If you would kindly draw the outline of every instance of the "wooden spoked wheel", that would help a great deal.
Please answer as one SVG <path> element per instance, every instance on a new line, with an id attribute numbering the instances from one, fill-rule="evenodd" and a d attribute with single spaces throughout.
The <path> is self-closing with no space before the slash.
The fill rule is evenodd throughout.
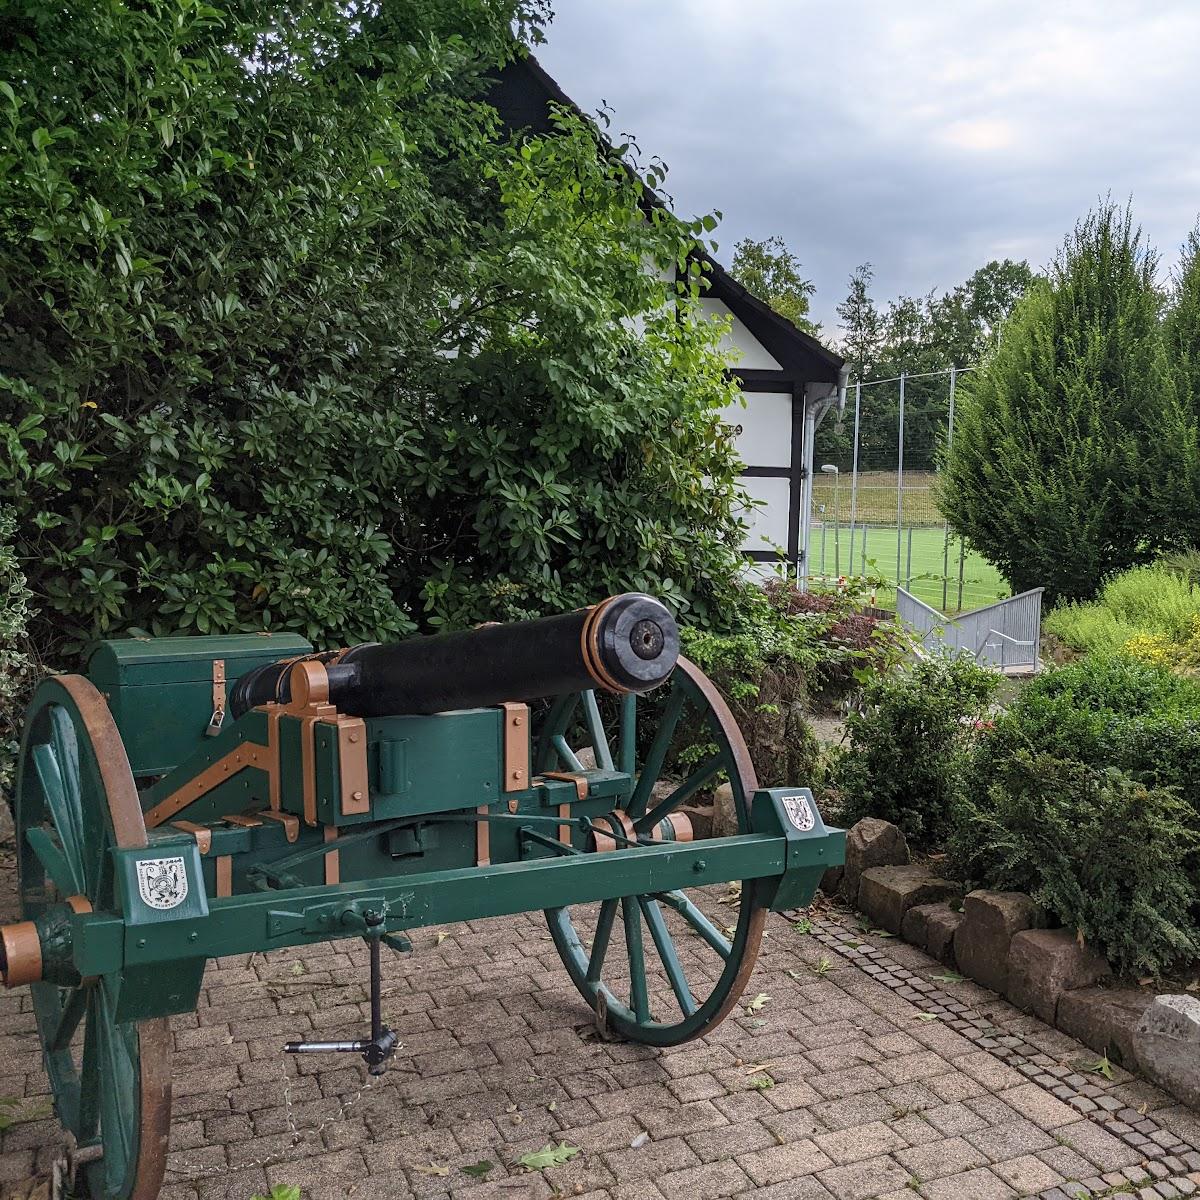
<path id="1" fill-rule="evenodd" d="M 606 1031 L 632 1041 L 668 1047 L 699 1037 L 724 1019 L 739 1000 L 756 963 L 766 913 L 751 882 L 711 889 L 701 898 L 698 889 L 639 895 L 546 910 L 551 934 L 570 976 Z M 623 771 L 637 780 L 625 810 L 639 836 L 650 837 L 659 823 L 700 791 L 726 780 L 731 784 L 740 834 L 750 832 L 749 807 L 757 782 L 745 742 L 724 701 L 709 679 L 693 664 L 680 657 L 661 703 L 622 697 L 615 738 L 611 740 L 593 691 L 560 697 L 548 712 L 538 739 L 537 770 L 578 770 L 580 750 L 591 748 L 597 768 Z M 639 708 L 655 723 L 653 730 L 638 730 Z M 619 921 L 623 935 L 613 933 Z"/>
<path id="2" fill-rule="evenodd" d="M 139 800 L 124 748 L 105 701 L 89 681 L 79 676 L 58 676 L 43 682 L 30 705 L 18 762 L 15 802 L 20 899 L 25 919 L 30 920 L 71 898 L 83 897 L 94 911 L 117 912 L 111 848 L 145 846 L 147 839 Z M 77 1190 L 98 1200 L 154 1200 L 160 1189 L 165 1168 L 170 1122 L 170 1033 L 166 1017 L 125 1023 L 116 1020 L 120 976 L 81 979 L 71 987 L 45 981 L 31 984 L 34 1012 L 57 1115 L 74 1139 L 79 1170 Z"/>

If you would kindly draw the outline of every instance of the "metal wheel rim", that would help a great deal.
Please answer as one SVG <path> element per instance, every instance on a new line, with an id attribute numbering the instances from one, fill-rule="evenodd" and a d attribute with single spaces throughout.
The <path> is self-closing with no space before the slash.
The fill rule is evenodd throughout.
<path id="1" fill-rule="evenodd" d="M 545 911 L 553 940 L 573 982 L 591 1009 L 599 1014 L 602 1005 L 608 1029 L 627 1040 L 657 1045 L 678 1045 L 700 1036 L 721 1022 L 737 1004 L 755 967 L 767 910 L 757 899 L 753 881 L 743 881 L 737 921 L 726 963 L 707 998 L 688 1016 L 680 1009 L 680 1021 L 641 1020 L 632 1006 L 616 996 L 602 978 L 588 979 L 592 952 L 584 945 L 567 906 Z M 681 656 L 671 680 L 672 689 L 684 688 L 690 703 L 706 717 L 710 730 L 727 756 L 725 771 L 733 790 L 740 832 L 749 832 L 749 803 L 758 783 L 745 741 L 720 693 L 699 668 Z M 539 770 L 546 759 L 545 741 L 569 722 L 573 706 L 566 697 L 550 712 L 539 750 Z M 620 904 L 622 926 L 627 923 L 624 900 Z M 651 950 L 658 949 L 654 937 L 650 936 Z M 643 911 L 640 923 L 648 923 Z"/>
<path id="2" fill-rule="evenodd" d="M 120 979 L 102 977 L 69 989 L 47 982 L 33 984 L 30 991 L 58 1118 L 80 1146 L 103 1145 L 102 1159 L 84 1165 L 79 1183 L 104 1200 L 154 1200 L 162 1186 L 169 1138 L 171 1089 L 170 1065 L 171 1037 L 166 1017 L 118 1024 L 113 1019 Z M 108 848 L 146 846 L 147 840 L 141 806 L 122 742 L 104 698 L 85 677 L 66 675 L 47 679 L 36 692 L 28 712 L 18 760 L 15 801 L 21 905 L 26 919 L 65 897 L 27 842 L 26 831 L 35 826 L 51 827 L 76 885 L 70 894 L 85 895 L 94 908 L 115 910 Z M 83 1051 L 77 1063 L 70 1049 L 71 1031 L 83 1025 Z M 47 897 L 47 882 L 59 895 Z M 65 1032 L 67 1044 L 54 1047 Z M 84 1087 L 85 1077 L 96 1086 Z"/>

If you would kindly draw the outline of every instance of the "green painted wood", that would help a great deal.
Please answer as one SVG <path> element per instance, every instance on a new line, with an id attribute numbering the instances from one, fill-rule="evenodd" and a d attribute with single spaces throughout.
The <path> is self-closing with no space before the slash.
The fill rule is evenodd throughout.
<path id="1" fill-rule="evenodd" d="M 674 944 L 658 904 L 652 899 L 639 896 L 639 903 L 643 917 L 650 932 L 660 959 L 684 1017 L 689 1017 L 695 1012 L 697 1006 L 688 984 Z"/>
<path id="2" fill-rule="evenodd" d="M 619 770 L 633 777 L 636 771 L 636 743 L 637 697 L 633 692 L 621 697 L 620 706 L 619 761 Z"/>
<path id="3" fill-rule="evenodd" d="M 702 763 L 690 776 L 657 805 L 634 822 L 635 829 L 639 834 L 651 830 L 662 820 L 703 788 L 709 785 L 722 770 L 728 770 L 725 751 L 719 750 Z"/>
<path id="4" fill-rule="evenodd" d="M 649 997 L 640 914 L 639 897 L 627 896 L 621 899 L 621 911 L 625 933 L 630 984 L 630 1006 L 639 1024 L 647 1024 L 650 1020 Z"/>
<path id="5" fill-rule="evenodd" d="M 615 899 L 608 899 L 603 902 L 597 924 L 587 968 L 587 980 L 591 983 L 596 983 L 601 977 L 619 902 Z"/>
<path id="6" fill-rule="evenodd" d="M 726 960 L 732 956 L 732 947 L 730 942 L 704 914 L 681 892 L 673 892 L 662 893 L 659 899 L 671 907 L 681 915 L 704 940 Z"/>
<path id="7" fill-rule="evenodd" d="M 628 807 L 628 814 L 635 819 L 644 814 L 653 786 L 659 779 L 685 706 L 691 698 L 689 689 L 677 682 L 673 687 L 652 741 Z"/>
<path id="8" fill-rule="evenodd" d="M 604 730 L 594 689 L 581 693 L 587 727 L 596 756 L 596 767 L 605 770 L 614 770 L 615 766 L 607 736 Z"/>

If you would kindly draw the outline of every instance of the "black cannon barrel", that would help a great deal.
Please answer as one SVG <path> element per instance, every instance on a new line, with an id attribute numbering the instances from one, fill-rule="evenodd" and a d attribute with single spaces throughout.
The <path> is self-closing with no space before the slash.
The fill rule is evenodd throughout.
<path id="1" fill-rule="evenodd" d="M 524 622 L 485 625 L 469 630 L 384 644 L 367 644 L 311 657 L 326 664 L 330 686 L 330 701 L 344 714 L 363 717 L 427 713 L 533 699 L 598 687 L 617 692 L 644 692 L 666 681 L 679 654 L 678 626 L 659 600 L 636 592 L 615 596 L 589 608 Z M 294 659 L 257 668 L 242 676 L 232 690 L 229 708 L 235 717 L 266 702 L 290 700 L 289 672 Z"/>

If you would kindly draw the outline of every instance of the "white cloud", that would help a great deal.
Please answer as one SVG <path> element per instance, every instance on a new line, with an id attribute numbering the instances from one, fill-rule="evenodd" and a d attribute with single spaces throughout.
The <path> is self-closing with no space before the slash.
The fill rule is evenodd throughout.
<path id="1" fill-rule="evenodd" d="M 669 184 L 682 210 L 726 212 L 721 241 L 779 233 L 786 237 L 818 284 L 818 312 L 829 322 L 851 268 L 868 258 L 876 265 L 880 295 L 949 287 L 990 257 L 1018 254 L 1044 264 L 1078 216 L 1101 195 L 1132 196 L 1137 214 L 1170 261 L 1200 209 L 1200 142 L 1194 131 L 1200 104 L 1200 2 L 1186 0 L 924 0 L 904 6 L 879 0 L 846 0 L 836 5 L 808 0 L 564 0 L 540 59 L 585 110 L 608 100 L 618 128 L 635 131 L 645 152 L 660 154 L 672 167 Z"/>

